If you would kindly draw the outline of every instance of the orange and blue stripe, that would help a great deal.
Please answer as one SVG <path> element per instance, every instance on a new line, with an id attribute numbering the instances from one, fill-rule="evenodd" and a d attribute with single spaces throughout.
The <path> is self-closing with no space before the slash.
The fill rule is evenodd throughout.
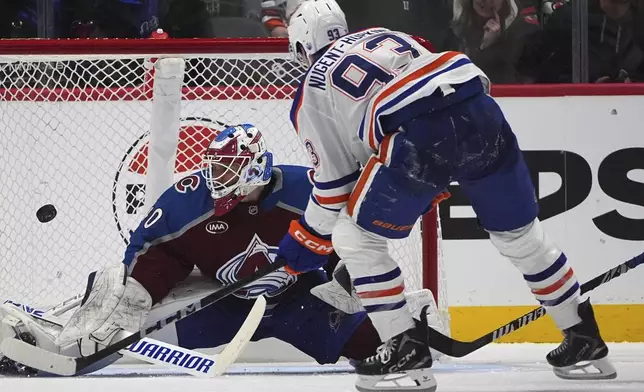
<path id="1" fill-rule="evenodd" d="M 314 180 L 314 187 L 312 196 L 312 200 L 316 205 L 329 210 L 337 212 L 347 203 L 349 199 L 356 182 L 360 176 L 360 170 L 354 172 L 335 180 L 324 182 Z"/>
<path id="2" fill-rule="evenodd" d="M 388 85 L 375 95 L 370 103 L 359 128 L 358 134 L 361 140 L 366 141 L 372 150 L 376 151 L 381 141 L 384 137 L 384 133 L 380 126 L 378 119 L 383 113 L 394 106 L 399 104 L 407 98 L 425 86 L 432 80 L 440 75 L 460 67 L 472 63 L 468 58 L 457 52 L 446 52 L 434 61 L 418 69 L 401 79 Z M 455 59 L 458 55 L 461 58 Z"/>
<path id="3" fill-rule="evenodd" d="M 290 112 L 290 119 L 297 134 L 299 134 L 299 127 L 298 116 L 302 106 L 303 102 L 303 92 L 305 84 L 307 72 L 302 78 L 297 90 L 296 91 L 292 106 Z"/>
<path id="4" fill-rule="evenodd" d="M 389 164 L 395 143 L 395 139 L 399 132 L 388 134 L 382 141 L 378 153 L 372 156 L 367 162 L 349 198 L 347 207 L 349 216 L 356 218 L 362 200 L 363 200 L 367 193 L 375 175 L 381 166 Z"/>
<path id="5" fill-rule="evenodd" d="M 580 286 L 575 276 L 573 269 L 568 265 L 566 256 L 562 253 L 552 265 L 543 271 L 536 274 L 524 274 L 524 278 L 528 284 L 536 298 L 543 306 L 549 307 L 553 307 L 563 303 L 579 291 Z"/>
<path id="6" fill-rule="evenodd" d="M 353 282 L 356 292 L 367 312 L 379 312 L 399 309 L 406 304 L 404 293 L 404 280 L 400 268 L 397 267 L 392 270 L 385 273 L 357 278 Z"/>

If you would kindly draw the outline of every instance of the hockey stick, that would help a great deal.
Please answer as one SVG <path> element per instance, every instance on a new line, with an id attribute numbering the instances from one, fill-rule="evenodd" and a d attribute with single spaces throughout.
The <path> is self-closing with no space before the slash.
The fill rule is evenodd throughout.
<path id="1" fill-rule="evenodd" d="M 144 338 L 120 351 L 121 354 L 150 363 L 174 368 L 191 375 L 199 377 L 211 378 L 223 375 L 230 365 L 235 362 L 257 329 L 263 317 L 266 307 L 266 299 L 261 295 L 256 300 L 244 322 L 234 337 L 226 346 L 223 351 L 216 355 L 208 355 L 148 338 Z"/>
<path id="2" fill-rule="evenodd" d="M 245 347 L 249 342 L 257 329 L 263 317 L 266 307 L 266 301 L 264 297 L 260 296 L 256 300 L 254 305 L 246 319 L 236 334 L 231 341 L 218 356 L 211 377 L 223 375 L 231 364 L 235 362 Z"/>
<path id="3" fill-rule="evenodd" d="M 87 357 L 71 357 L 53 353 L 37 348 L 17 339 L 5 339 L 0 346 L 0 350 L 9 358 L 27 366 L 50 373 L 67 376 L 75 375 L 84 369 L 135 343 L 151 333 L 182 319 L 228 296 L 247 285 L 285 266 L 286 262 L 282 259 L 278 259 L 267 267 L 256 271 L 251 276 L 239 280 L 222 288 L 194 303 L 159 321 L 154 325 L 139 331 Z"/>
<path id="4" fill-rule="evenodd" d="M 454 357 L 463 357 L 515 331 L 542 317 L 546 314 L 546 309 L 542 306 L 531 311 L 484 335 L 470 342 L 459 341 L 446 336 L 429 326 L 429 341 L 431 347 L 447 355 Z M 588 292 L 618 277 L 632 269 L 644 263 L 644 253 L 643 253 L 613 268 L 585 283 L 581 287 L 581 294 Z"/>
<path id="5" fill-rule="evenodd" d="M 266 307 L 266 299 L 261 295 L 256 300 L 241 327 L 221 353 L 212 356 L 189 349 L 148 338 L 144 338 L 120 351 L 119 354 L 142 361 L 166 367 L 174 368 L 180 371 L 194 376 L 210 378 L 222 375 L 231 364 L 235 362 L 257 329 L 263 317 Z M 42 313 L 34 312 L 30 316 L 42 321 L 62 328 L 62 322 L 57 316 L 79 305 L 85 295 L 79 294 L 49 309 Z M 118 334 L 119 341 L 130 334 L 123 331 Z"/>

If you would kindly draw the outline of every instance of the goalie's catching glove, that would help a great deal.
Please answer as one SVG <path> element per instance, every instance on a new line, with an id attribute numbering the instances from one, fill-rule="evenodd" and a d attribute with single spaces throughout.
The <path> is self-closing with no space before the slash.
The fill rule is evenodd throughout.
<path id="1" fill-rule="evenodd" d="M 329 255 L 333 252 L 332 245 L 330 239 L 324 239 L 307 225 L 303 217 L 299 221 L 295 220 L 292 221 L 288 232 L 280 242 L 277 254 L 279 258 L 283 258 L 287 263 L 285 270 L 293 275 L 318 269 L 322 267 L 327 263 Z"/>

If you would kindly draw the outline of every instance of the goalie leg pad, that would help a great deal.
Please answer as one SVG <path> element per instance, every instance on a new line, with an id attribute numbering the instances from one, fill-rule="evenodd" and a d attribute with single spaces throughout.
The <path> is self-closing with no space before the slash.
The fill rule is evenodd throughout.
<path id="1" fill-rule="evenodd" d="M 353 314 L 365 311 L 356 292 L 351 283 L 349 275 L 344 262 L 341 259 L 333 272 L 333 279 L 325 283 L 312 287 L 310 293 L 316 297 L 337 309 L 349 314 Z"/>
<path id="2" fill-rule="evenodd" d="M 28 312 L 23 308 L 36 309 L 26 306 L 18 306 L 8 302 L 0 306 L 0 341 L 16 338 L 49 352 L 71 356 L 80 356 L 79 345 L 73 342 L 63 346 L 56 345 L 56 338 L 62 329 L 64 320 L 57 315 L 56 308 L 44 311 Z M 15 374 L 28 375 L 43 374 L 34 369 L 23 366 L 4 356 L 0 351 L 0 374 Z"/>
<path id="3" fill-rule="evenodd" d="M 62 348 L 55 344 L 55 340 L 61 329 L 62 325 L 55 319 L 48 321 L 44 321 L 44 319 L 34 317 L 21 309 L 9 303 L 0 305 L 0 341 L 9 338 L 19 338 L 23 334 L 33 337 L 36 346 L 52 352 L 59 353 Z"/>

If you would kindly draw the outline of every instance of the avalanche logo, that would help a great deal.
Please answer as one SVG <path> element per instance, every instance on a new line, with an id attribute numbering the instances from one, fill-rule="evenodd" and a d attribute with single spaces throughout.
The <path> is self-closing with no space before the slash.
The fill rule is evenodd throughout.
<path id="1" fill-rule="evenodd" d="M 140 221 L 150 211 L 143 211 L 145 200 L 145 181 L 148 165 L 148 158 L 149 132 L 145 132 L 128 149 L 122 159 L 113 182 L 112 201 L 112 210 L 116 225 L 122 239 L 128 245 L 131 231 L 136 229 Z M 181 127 L 175 161 L 175 168 L 173 182 L 178 181 L 186 176 L 199 170 L 203 153 L 211 140 L 225 124 L 204 118 L 190 117 L 181 120 Z M 193 181 L 199 177 L 195 176 L 179 184 L 187 191 L 199 185 Z"/>
<path id="2" fill-rule="evenodd" d="M 216 278 L 226 285 L 236 282 L 238 276 L 243 277 L 249 276 L 259 269 L 263 268 L 275 261 L 278 247 L 270 246 L 264 242 L 255 234 L 246 250 L 234 257 L 219 269 L 216 273 Z M 292 275 L 281 269 L 280 269 L 248 285 L 234 293 L 235 296 L 245 299 L 252 299 L 262 295 L 266 297 L 273 297 L 282 293 L 297 280 L 296 276 Z"/>

